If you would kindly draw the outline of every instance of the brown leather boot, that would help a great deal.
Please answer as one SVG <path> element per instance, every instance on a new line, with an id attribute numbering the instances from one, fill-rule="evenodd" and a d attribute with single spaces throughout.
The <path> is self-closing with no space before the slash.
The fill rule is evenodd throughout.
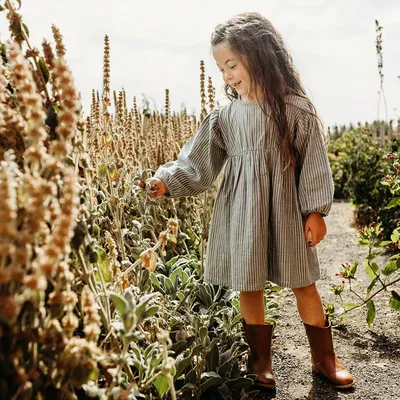
<path id="1" fill-rule="evenodd" d="M 355 381 L 353 377 L 350 373 L 339 361 L 334 352 L 331 328 L 331 324 L 326 316 L 326 326 L 323 328 L 309 325 L 304 323 L 305 328 L 311 351 L 312 370 L 323 375 L 331 382 L 334 387 L 342 389 L 352 387 Z"/>
<path id="2" fill-rule="evenodd" d="M 246 339 L 251 351 L 248 360 L 248 371 L 257 375 L 257 379 L 253 385 L 256 387 L 266 388 L 275 390 L 276 386 L 276 382 L 272 372 L 271 351 L 271 346 L 273 330 L 273 324 L 246 324 L 245 320 L 241 319 L 244 329 Z"/>

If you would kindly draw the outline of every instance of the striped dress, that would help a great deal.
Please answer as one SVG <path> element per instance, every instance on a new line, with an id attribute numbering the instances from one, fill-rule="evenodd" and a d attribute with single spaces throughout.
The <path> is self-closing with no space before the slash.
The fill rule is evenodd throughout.
<path id="1" fill-rule="evenodd" d="M 262 111 L 257 103 L 250 103 L 237 99 L 209 113 L 195 134 L 183 146 L 177 159 L 160 166 L 154 176 L 164 182 L 168 190 L 166 196 L 173 198 L 198 195 L 212 186 L 224 166 L 223 178 L 216 196 L 211 222 L 205 262 L 204 280 L 210 284 L 223 285 L 239 291 L 254 291 L 264 289 L 267 280 L 284 287 L 295 288 L 307 286 L 319 279 L 320 273 L 316 247 L 308 247 L 304 235 L 304 226 L 307 215 L 312 212 L 318 212 L 325 216 L 329 213 L 333 199 L 334 186 L 323 135 L 315 117 L 303 111 L 307 106 L 306 100 L 296 96 L 289 96 L 286 101 L 289 127 L 294 136 L 294 144 L 299 154 L 300 162 L 296 173 L 284 168 L 284 162 L 280 149 L 279 135 L 275 125 Z"/>

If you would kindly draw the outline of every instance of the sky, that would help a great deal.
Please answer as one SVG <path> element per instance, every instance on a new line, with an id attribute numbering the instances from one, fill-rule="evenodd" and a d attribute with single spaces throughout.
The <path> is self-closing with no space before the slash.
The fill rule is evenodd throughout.
<path id="1" fill-rule="evenodd" d="M 129 0 L 73 0 L 58 2 L 51 0 L 22 1 L 21 14 L 30 31 L 30 41 L 33 46 L 40 47 L 43 37 L 52 40 L 51 24 L 55 24 L 62 32 L 67 51 L 66 58 L 74 75 L 77 88 L 81 93 L 85 114 L 89 113 L 92 89 L 102 91 L 104 35 L 109 35 L 111 52 L 111 89 L 118 91 L 125 88 L 128 104 L 132 106 L 135 95 L 140 106 L 144 95 L 149 99 L 151 105 L 163 111 L 166 87 L 170 90 L 171 109 L 179 111 L 184 103 L 189 112 L 200 112 L 199 60 L 204 60 L 207 76 L 212 76 L 218 100 L 222 103 L 226 101 L 222 92 L 223 80 L 212 56 L 209 42 L 212 31 L 216 25 L 241 12 L 256 11 L 268 18 L 281 34 L 307 91 L 326 127 L 375 120 L 378 116 L 378 92 L 381 84 L 377 65 L 375 19 L 383 26 L 383 70 L 388 119 L 398 120 L 400 115 L 400 2 L 396 0 L 222 0 L 218 1 L 158 0 L 147 1 Z M 0 40 L 5 41 L 9 36 L 5 13 L 0 13 Z M 380 100 L 379 119 L 385 119 L 384 101 Z"/>

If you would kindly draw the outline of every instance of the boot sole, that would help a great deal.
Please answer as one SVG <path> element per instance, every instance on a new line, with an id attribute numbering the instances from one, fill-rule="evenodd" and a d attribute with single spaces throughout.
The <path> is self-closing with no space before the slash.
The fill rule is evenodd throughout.
<path id="1" fill-rule="evenodd" d="M 325 379 L 329 384 L 338 389 L 345 389 L 353 387 L 356 381 L 355 378 L 352 383 L 347 384 L 343 385 L 338 385 L 332 382 L 332 381 L 319 371 L 312 368 L 312 371 L 316 374 Z"/>
<path id="2" fill-rule="evenodd" d="M 276 385 L 271 385 L 255 382 L 253 386 L 255 388 L 261 388 L 273 390 L 276 390 Z"/>
<path id="3" fill-rule="evenodd" d="M 352 382 L 352 383 L 344 385 L 336 385 L 332 383 L 331 384 L 336 388 L 341 389 L 345 389 L 353 387 L 355 383 L 355 381 Z"/>

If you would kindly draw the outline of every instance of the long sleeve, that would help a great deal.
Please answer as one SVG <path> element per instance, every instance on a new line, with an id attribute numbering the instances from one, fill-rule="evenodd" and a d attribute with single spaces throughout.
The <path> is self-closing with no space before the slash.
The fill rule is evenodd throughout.
<path id="1" fill-rule="evenodd" d="M 215 109 L 206 116 L 201 125 L 194 135 L 185 143 L 180 152 L 176 161 L 171 161 L 159 167 L 154 176 L 164 182 L 168 190 L 165 196 L 173 198 L 198 195 L 212 186 L 219 174 L 227 157 L 224 144 L 218 123 L 219 114 L 219 110 Z"/>
<path id="2" fill-rule="evenodd" d="M 298 185 L 298 194 L 302 216 L 306 216 L 313 212 L 321 213 L 324 217 L 328 215 L 333 201 L 334 189 L 334 185 L 326 148 L 322 130 L 316 117 L 308 113 L 303 111 L 298 121 L 297 128 L 296 138 L 294 143 L 300 157 L 300 166 Z"/>

